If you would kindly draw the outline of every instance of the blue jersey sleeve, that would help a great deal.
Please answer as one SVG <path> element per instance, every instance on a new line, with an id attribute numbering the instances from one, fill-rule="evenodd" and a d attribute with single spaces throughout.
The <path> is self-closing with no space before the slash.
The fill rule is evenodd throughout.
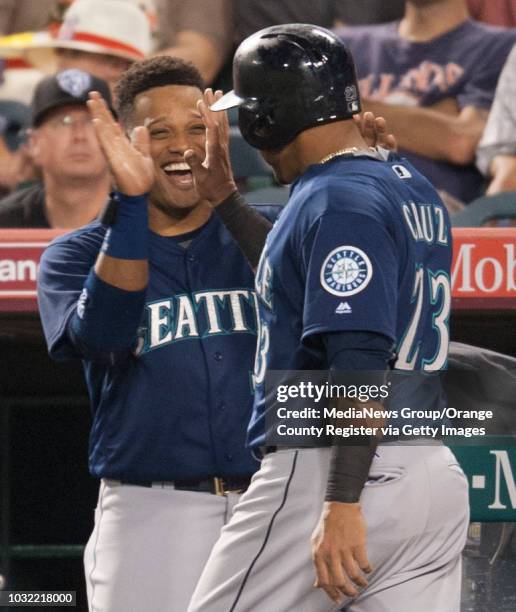
<path id="1" fill-rule="evenodd" d="M 145 301 L 145 291 L 128 292 L 107 284 L 98 279 L 92 270 L 102 243 L 102 232 L 96 231 L 91 233 L 75 234 L 71 238 L 55 242 L 48 247 L 41 260 L 38 281 L 38 297 L 40 313 L 50 355 L 57 360 L 79 357 L 93 361 L 113 364 L 128 357 L 135 340 Z"/>
<path id="2" fill-rule="evenodd" d="M 370 216 L 356 213 L 336 214 L 323 214 L 315 223 L 303 241 L 302 253 L 304 273 L 306 278 L 303 317 L 303 340 L 314 334 L 339 331 L 360 331 L 381 334 L 393 342 L 396 337 L 396 322 L 398 287 L 398 268 L 396 248 L 393 237 L 382 223 Z"/>
<path id="3" fill-rule="evenodd" d="M 40 316 L 50 355 L 56 359 L 66 359 L 80 356 L 80 353 L 71 341 L 67 331 L 68 324 L 75 311 L 87 277 L 95 261 L 102 242 L 102 238 L 91 237 L 84 242 L 72 240 L 53 242 L 43 253 L 38 273 L 38 300 Z"/>

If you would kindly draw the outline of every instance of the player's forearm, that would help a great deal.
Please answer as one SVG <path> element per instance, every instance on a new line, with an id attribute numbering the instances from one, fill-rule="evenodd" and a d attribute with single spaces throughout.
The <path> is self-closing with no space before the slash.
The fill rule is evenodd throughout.
<path id="1" fill-rule="evenodd" d="M 383 116 L 388 123 L 390 131 L 396 136 L 400 148 L 435 160 L 460 165 L 468 165 L 474 161 L 476 149 L 485 125 L 484 114 L 471 107 L 465 109 L 458 115 L 454 115 L 429 108 L 395 106 L 366 100 L 363 107 L 378 116 Z"/>
<path id="2" fill-rule="evenodd" d="M 490 169 L 492 179 L 486 192 L 487 195 L 493 195 L 504 192 L 511 191 L 516 191 L 516 155 L 501 155 L 494 158 L 491 164 Z"/>
<path id="3" fill-rule="evenodd" d="M 351 397 L 338 398 L 336 408 L 344 413 L 350 408 L 354 408 L 354 418 L 336 418 L 334 424 L 338 427 L 355 427 L 360 433 L 357 439 L 357 445 L 352 446 L 352 440 L 336 436 L 334 441 L 329 472 L 326 501 L 333 501 L 345 503 L 358 503 L 378 442 L 381 437 L 381 428 L 385 422 L 381 403 L 374 401 L 373 386 L 379 389 L 385 382 L 385 374 L 392 356 L 392 339 L 383 334 L 359 332 L 341 331 L 324 334 L 323 341 L 330 370 L 332 382 L 339 385 L 352 386 L 369 390 L 366 397 L 361 397 L 364 401 Z M 369 409 L 371 413 L 364 413 L 365 409 Z M 347 445 L 341 445 L 344 439 Z"/>
<path id="4" fill-rule="evenodd" d="M 325 500 L 329 502 L 358 503 L 374 457 L 378 443 L 382 436 L 381 429 L 385 424 L 386 420 L 382 415 L 382 405 L 377 402 L 359 402 L 340 398 L 337 408 L 342 411 L 347 410 L 351 407 L 355 409 L 355 415 L 367 409 L 378 414 L 376 416 L 350 419 L 336 419 L 335 425 L 339 427 L 350 427 L 361 428 L 364 434 L 357 436 L 356 445 L 352 445 L 347 440 L 344 445 L 341 437 L 336 438 L 331 450 L 331 456 Z M 364 432 L 368 430 L 372 431 L 370 435 Z"/>
<path id="5" fill-rule="evenodd" d="M 147 286 L 148 278 L 148 234 L 147 199 L 146 195 L 129 197 L 119 193 L 113 195 L 116 202 L 116 208 L 113 219 L 107 232 L 102 248 L 95 265 L 95 272 L 102 281 L 125 291 L 140 291 Z"/>
<path id="6" fill-rule="evenodd" d="M 128 196 L 118 193 L 114 197 L 117 203 L 117 209 L 113 220 L 106 234 L 101 250 L 94 267 L 90 272 L 86 280 L 74 314 L 69 322 L 69 336 L 81 352 L 88 355 L 128 349 L 132 346 L 140 323 L 145 302 L 146 288 L 148 280 L 148 245 L 147 200 L 146 196 Z"/>
<path id="7" fill-rule="evenodd" d="M 258 263 L 268 234 L 273 224 L 253 209 L 236 190 L 225 200 L 216 206 L 215 210 L 241 249 L 253 270 L 257 269 Z"/>

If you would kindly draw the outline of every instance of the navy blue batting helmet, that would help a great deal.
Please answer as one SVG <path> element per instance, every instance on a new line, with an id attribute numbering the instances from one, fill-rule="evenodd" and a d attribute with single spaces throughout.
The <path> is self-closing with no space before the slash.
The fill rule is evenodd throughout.
<path id="1" fill-rule="evenodd" d="M 239 126 L 243 136 L 250 145 L 261 150 L 279 150 L 289 143 L 302 131 L 308 128 L 330 122 L 350 118 L 361 110 L 355 67 L 353 58 L 346 45 L 332 32 L 321 27 L 307 24 L 289 24 L 269 27 L 259 31 L 244 40 L 238 48 L 233 61 L 233 79 L 234 89 L 211 106 L 213 111 L 239 106 Z"/>

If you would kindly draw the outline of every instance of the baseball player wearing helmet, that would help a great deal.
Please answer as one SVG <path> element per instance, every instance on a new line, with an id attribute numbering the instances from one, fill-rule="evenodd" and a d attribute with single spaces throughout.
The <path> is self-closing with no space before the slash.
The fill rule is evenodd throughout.
<path id="1" fill-rule="evenodd" d="M 451 232 L 447 212 L 433 187 L 407 162 L 397 156 L 384 157 L 367 148 L 352 118 L 361 110 L 353 60 L 347 48 L 329 31 L 310 25 L 291 24 L 264 29 L 241 43 L 234 60 L 234 90 L 211 107 L 215 111 L 238 105 L 240 128 L 245 139 L 263 155 L 283 183 L 292 183 L 289 201 L 267 238 L 256 275 L 260 320 L 254 375 L 255 391 L 254 409 L 248 432 L 249 445 L 265 455 L 261 466 L 215 545 L 187 610 L 191 612 L 230 612 L 260 610 L 313 612 L 345 609 L 349 612 L 413 612 L 459 612 L 461 559 L 469 518 L 467 481 L 451 451 L 437 440 L 417 437 L 409 442 L 371 439 L 363 446 L 330 445 L 324 448 L 286 448 L 269 445 L 277 420 L 273 415 L 274 404 L 265 402 L 265 376 L 271 370 L 350 370 L 387 371 L 393 362 L 395 370 L 436 372 L 446 367 L 449 339 Z M 421 408 L 421 400 L 436 408 L 443 401 L 438 377 L 412 376 L 403 404 Z M 431 393 L 422 393 L 417 381 L 430 381 Z M 355 407 L 382 407 L 378 402 L 355 402 Z"/>
<path id="2" fill-rule="evenodd" d="M 241 491 L 245 489 L 258 464 L 243 443 L 252 405 L 250 379 L 256 343 L 256 314 L 253 273 L 234 240 L 205 200 L 198 195 L 183 154 L 188 151 L 205 154 L 205 125 L 195 103 L 202 98 L 203 85 L 198 70 L 184 61 L 162 57 L 135 64 L 121 79 L 118 86 L 118 113 L 124 129 L 116 123 L 97 92 L 88 103 L 96 132 L 110 165 L 118 191 L 103 220 L 56 239 L 46 250 L 41 261 L 38 291 L 40 311 L 50 353 L 55 359 L 82 358 L 92 407 L 89 462 L 91 474 L 101 480 L 95 523 L 84 557 L 89 607 L 97 612 L 185 611 L 210 550 Z M 224 189 L 235 190 L 232 178 Z M 132 144 L 123 132 L 131 133 Z"/>

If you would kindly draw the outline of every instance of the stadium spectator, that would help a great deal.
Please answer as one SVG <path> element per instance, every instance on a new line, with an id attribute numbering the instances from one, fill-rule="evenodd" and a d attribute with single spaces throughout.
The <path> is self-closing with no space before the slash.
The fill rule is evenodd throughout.
<path id="1" fill-rule="evenodd" d="M 339 32 L 355 55 L 365 109 L 385 117 L 403 152 L 438 188 L 463 202 L 469 202 L 480 194 L 484 180 L 474 165 L 476 149 L 483 131 L 499 75 L 516 37 L 516 31 L 484 25 L 470 19 L 465 0 L 406 0 L 404 17 L 401 21 L 382 25 L 340 28 Z"/>
<path id="2" fill-rule="evenodd" d="M 78 0 L 71 5 L 64 15 L 64 20 L 55 38 L 48 36 L 34 36 L 23 48 L 23 40 L 14 50 L 7 45 L 0 45 L 0 54 L 11 55 L 18 53 L 32 65 L 48 74 L 52 74 L 59 70 L 74 68 L 84 70 L 108 82 L 112 90 L 121 74 L 135 61 L 142 59 L 152 50 L 151 31 L 149 20 L 136 1 L 108 0 Z"/>
<path id="3" fill-rule="evenodd" d="M 34 182 L 38 177 L 38 173 L 34 165 L 27 145 L 23 144 L 14 152 L 10 151 L 3 138 L 0 138 L 0 201 L 15 189 Z"/>
<path id="4" fill-rule="evenodd" d="M 516 191 L 516 111 L 514 107 L 514 101 L 516 97 L 516 45 L 511 52 L 500 77 L 494 100 L 484 133 L 477 152 L 477 165 L 484 176 L 490 181 L 487 191 L 488 196 L 507 191 Z"/>
<path id="5" fill-rule="evenodd" d="M 467 0 L 470 15 L 476 20 L 497 26 L 512 27 L 516 27 L 516 4 L 515 0 Z"/>
<path id="6" fill-rule="evenodd" d="M 12 102 L 17 102 L 25 105 L 29 104 L 36 85 L 45 75 L 43 72 L 32 67 L 22 59 L 12 58 L 2 59 L 2 50 L 0 45 L 0 65 L 5 62 L 5 69 L 0 77 L 0 100 Z"/>
<path id="7" fill-rule="evenodd" d="M 357 0 L 336 0 L 337 20 L 343 24 L 350 25 L 361 25 L 386 22 L 402 18 L 404 10 L 404 0 L 365 0 L 355 1 Z"/>
<path id="8" fill-rule="evenodd" d="M 75 6 L 63 14 L 63 9 L 72 4 L 73 0 L 46 0 L 35 11 L 39 19 L 27 20 L 9 28 L 5 33 L 19 31 L 19 25 L 25 30 L 41 29 L 64 19 L 66 28 L 57 35 L 61 42 L 69 38 L 70 23 L 78 22 L 75 26 L 81 37 L 82 42 L 95 40 L 100 45 L 103 38 L 122 43 L 126 48 L 134 45 L 146 55 L 157 48 L 157 54 L 177 56 L 192 62 L 198 66 L 207 82 L 211 82 L 232 48 L 232 33 L 231 0 L 149 0 L 115 0 L 119 3 L 129 4 L 142 10 L 148 19 L 151 32 L 156 35 L 156 41 L 151 41 L 145 27 L 132 25 L 132 32 L 126 35 L 125 27 L 128 17 L 124 14 L 131 10 L 113 4 L 113 0 L 98 0 L 96 5 L 82 6 L 87 0 L 75 0 Z M 141 60 L 143 56 L 139 52 L 135 57 L 121 53 L 122 47 L 118 46 L 118 53 L 113 53 L 114 45 L 110 44 L 108 49 L 57 45 L 51 43 L 57 49 L 75 49 L 74 53 L 67 51 L 61 52 L 58 65 L 55 57 L 51 57 L 50 71 L 60 68 L 70 67 L 68 62 L 75 62 L 79 58 L 82 63 L 73 66 L 87 70 L 109 81 L 111 76 L 105 71 L 112 70 L 119 74 L 120 58 Z M 49 67 L 49 57 L 44 52 L 46 47 L 35 44 L 29 52 L 29 58 L 39 66 Z M 86 61 L 92 62 L 91 57 L 85 59 L 83 51 L 94 52 L 104 57 L 96 58 L 96 63 L 87 65 Z M 102 64 L 106 64 L 104 73 L 99 73 Z M 0 0 L 0 8 L 3 3 L 11 0 Z M 149 39 L 142 44 L 142 40 L 144 36 Z M 75 37 L 70 42 L 80 40 Z"/>
<path id="9" fill-rule="evenodd" d="M 0 227 L 26 227 L 77 228 L 95 219 L 108 198 L 111 185 L 111 178 L 107 163 L 98 143 L 86 104 L 89 90 L 99 91 L 106 100 L 111 100 L 107 83 L 80 70 L 68 70 L 46 78 L 39 84 L 35 92 L 32 105 L 32 131 L 29 141 L 29 149 L 35 164 L 41 171 L 42 183 L 16 191 L 0 201 Z"/>
<path id="10" fill-rule="evenodd" d="M 238 45 L 242 40 L 256 31 L 269 26 L 287 23 L 309 23 L 331 28 L 339 24 L 353 25 L 385 22 L 401 17 L 403 13 L 404 0 L 312 0 L 308 2 L 301 2 L 297 0 L 283 0 L 279 2 L 275 0 L 232 0 L 234 7 L 235 33 L 235 41 Z"/>
<path id="11" fill-rule="evenodd" d="M 28 107 L 18 102 L 8 102 L 0 99 L 0 197 L 4 196 L 20 182 L 28 179 L 31 175 L 32 165 L 24 147 L 20 148 L 23 142 L 25 132 L 30 124 L 30 111 Z"/>
<path id="12" fill-rule="evenodd" d="M 0 0 L 0 35 L 7 35 L 16 33 L 41 31 L 47 28 L 59 27 L 69 6 L 76 0 L 39 0 L 35 2 L 31 0 Z M 154 0 L 120 0 L 130 2 L 143 10 L 151 21 L 153 26 L 156 18 L 155 13 Z"/>
<path id="13" fill-rule="evenodd" d="M 223 65 L 232 48 L 232 31 L 231 0 L 163 0 L 154 0 L 157 12 L 158 24 L 158 48 L 157 55 L 168 55 L 177 57 L 194 63 L 200 71 L 205 83 L 211 83 Z"/>

